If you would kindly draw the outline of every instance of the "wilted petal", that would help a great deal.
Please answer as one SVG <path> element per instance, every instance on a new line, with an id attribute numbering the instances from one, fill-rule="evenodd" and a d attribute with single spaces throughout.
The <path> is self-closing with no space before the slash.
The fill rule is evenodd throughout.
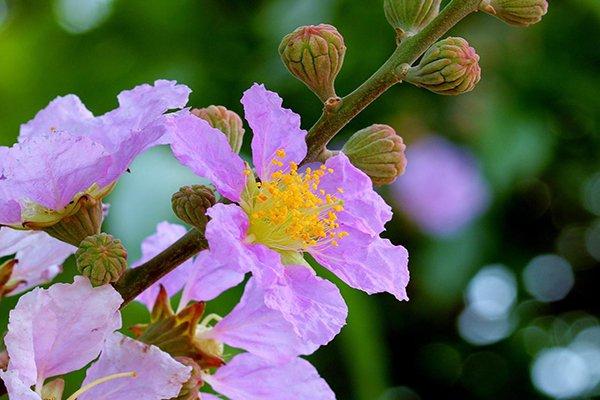
<path id="1" fill-rule="evenodd" d="M 393 245 L 388 239 L 374 238 L 363 232 L 347 227 L 342 227 L 350 234 L 340 240 L 338 246 L 325 246 L 321 248 L 315 247 L 311 253 L 317 261 L 330 270 L 350 286 L 364 291 L 370 294 L 382 292 L 389 292 L 399 300 L 407 300 L 406 287 L 409 281 L 408 260 L 408 252 L 404 247 Z"/>
<path id="2" fill-rule="evenodd" d="M 293 265 L 284 267 L 283 273 L 274 284 L 262 287 L 265 292 L 265 303 L 269 308 L 280 311 L 284 318 L 292 324 L 296 333 L 312 346 L 325 345 L 337 335 L 345 324 L 348 311 L 347 307 L 338 289 L 334 284 L 315 275 L 314 271 L 306 267 Z"/>
<path id="3" fill-rule="evenodd" d="M 210 252 L 207 250 L 200 253 L 194 260 L 182 293 L 181 304 L 187 304 L 190 300 L 199 301 L 208 301 L 217 297 L 225 291 L 237 285 L 242 282 L 244 278 L 244 274 L 225 265 L 211 256 Z"/>
<path id="4" fill-rule="evenodd" d="M 172 125 L 171 142 L 171 147 L 174 155 L 182 164 L 188 167 L 195 173 L 210 180 L 221 194 L 232 201 L 239 201 L 246 179 L 244 172 L 245 166 L 244 162 L 231 148 L 224 134 L 217 129 L 211 127 L 209 123 L 187 112 L 181 112 L 171 118 Z"/>
<path id="5" fill-rule="evenodd" d="M 191 369 L 176 361 L 168 354 L 155 347 L 136 341 L 117 332 L 108 337 L 98 360 L 88 369 L 83 385 L 93 382 L 98 379 L 118 373 L 136 372 L 136 377 L 121 378 L 96 386 L 79 397 L 80 400 L 159 400 L 172 398 L 178 395 L 183 385 L 189 378 Z"/>
<path id="6" fill-rule="evenodd" d="M 344 211 L 338 214 L 339 223 L 353 227 L 371 235 L 378 235 L 384 231 L 384 226 L 392 217 L 391 207 L 386 204 L 379 194 L 375 192 L 370 178 L 360 170 L 353 166 L 345 154 L 341 153 L 327 160 L 325 165 L 329 168 L 333 169 L 333 173 L 323 176 L 319 187 L 343 200 Z M 343 189 L 341 194 L 338 188 Z"/>
<path id="7" fill-rule="evenodd" d="M 61 97 L 58 97 L 50 102 L 45 108 L 38 112 L 34 118 L 25 124 L 21 125 L 19 139 L 20 142 L 38 136 L 43 136 L 60 131 L 67 131 L 79 134 L 79 132 L 85 126 L 86 122 L 93 120 L 94 116 L 85 106 L 77 96 L 72 94 Z"/>
<path id="8" fill-rule="evenodd" d="M 34 392 L 30 387 L 31 385 L 26 384 L 22 381 L 18 372 L 9 370 L 5 371 L 0 370 L 0 378 L 4 383 L 7 390 L 8 395 L 11 400 L 41 400 L 41 397 Z"/>
<path id="9" fill-rule="evenodd" d="M 263 180 L 269 180 L 274 171 L 288 169 L 290 162 L 300 163 L 305 157 L 307 150 L 305 139 L 307 132 L 301 129 L 301 123 L 300 116 L 288 109 L 282 107 L 283 100 L 278 94 L 267 90 L 264 85 L 255 84 L 245 92 L 241 101 L 244 107 L 245 117 L 253 131 L 252 148 L 254 165 L 258 175 Z M 286 153 L 285 158 L 277 158 L 284 163 L 282 168 L 272 163 L 278 149 L 284 149 Z"/>
<path id="10" fill-rule="evenodd" d="M 253 277 L 247 284 L 243 295 L 238 305 L 209 331 L 203 335 L 233 347 L 241 348 L 261 357 L 278 363 L 287 362 L 299 355 L 308 355 L 315 351 L 318 346 L 303 341 L 296 333 L 292 324 L 282 317 L 281 312 L 268 308 L 265 304 L 263 291 Z"/>
<path id="11" fill-rule="evenodd" d="M 279 400 L 283 399 L 296 400 L 335 400 L 335 395 L 327 384 L 319 375 L 315 368 L 305 360 L 297 358 L 286 364 L 282 365 L 273 364 L 252 354 L 247 353 L 236 356 L 226 365 L 218 369 L 215 375 L 207 375 L 203 378 L 218 392 L 233 400 Z"/>
<path id="12" fill-rule="evenodd" d="M 73 284 L 56 284 L 47 289 L 35 289 L 21 297 L 15 308 L 10 312 L 8 332 L 5 338 L 6 347 L 10 357 L 9 369 L 18 371 L 25 384 L 32 385 L 41 379 L 63 374 L 80 369 L 95 358 L 100 351 L 106 337 L 122 325 L 118 309 L 122 302 L 121 296 L 109 285 L 93 288 L 87 278 L 76 276 Z"/>
<path id="13" fill-rule="evenodd" d="M 50 136 L 36 137 L 16 145 L 10 149 L 5 166 L 5 173 L 7 178 L 4 182 L 12 187 L 11 190 L 21 198 L 31 200 L 53 210 L 61 210 L 71 201 L 75 195 L 90 188 L 93 184 L 101 182 L 106 175 L 111 163 L 111 159 L 100 145 L 87 138 L 81 137 L 76 138 L 64 133 L 58 133 Z"/>
<path id="14" fill-rule="evenodd" d="M 188 260 L 160 279 L 153 284 L 135 299 L 145 304 L 149 310 L 152 310 L 161 286 L 165 288 L 169 297 L 174 295 L 181 290 L 189 278 L 194 268 L 194 264 L 192 260 Z M 157 229 L 155 234 L 148 237 L 142 243 L 142 258 L 134 263 L 131 267 L 135 268 L 154 257 L 171 245 L 187 233 L 187 229 L 183 226 L 166 222 L 162 222 L 157 225 Z"/>

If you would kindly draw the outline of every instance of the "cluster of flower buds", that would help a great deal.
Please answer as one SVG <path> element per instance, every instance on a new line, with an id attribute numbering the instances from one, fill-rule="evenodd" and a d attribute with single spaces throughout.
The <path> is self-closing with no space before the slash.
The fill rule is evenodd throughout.
<path id="1" fill-rule="evenodd" d="M 481 10 L 495 16 L 509 24 L 519 26 L 529 26 L 538 23 L 547 12 L 548 8 L 548 4 L 547 0 L 483 0 L 480 6 Z"/>
<path id="2" fill-rule="evenodd" d="M 406 148 L 401 137 L 397 134 L 393 128 L 387 125 L 376 124 L 357 132 L 347 141 L 342 150 L 349 158 L 353 165 L 365 172 L 371 179 L 374 185 L 380 186 L 392 183 L 398 177 L 404 173 L 407 161 L 404 153 Z"/>
<path id="3" fill-rule="evenodd" d="M 407 36 L 411 36 L 419 32 L 433 20 L 439 13 L 441 0 L 384 0 L 384 8 L 385 14 L 388 21 L 396 31 L 399 39 Z"/>
<path id="4" fill-rule="evenodd" d="M 445 95 L 457 95 L 471 91 L 479 81 L 481 77 L 481 69 L 479 65 L 479 57 L 474 48 L 470 47 L 465 39 L 454 37 L 450 37 L 436 43 L 426 52 L 418 65 L 409 69 L 405 81 L 427 89 L 435 93 Z"/>
<path id="5" fill-rule="evenodd" d="M 125 271 L 127 267 L 127 251 L 120 240 L 114 238 L 110 235 L 105 233 L 101 233 L 96 235 L 90 236 L 82 241 L 76 253 L 76 261 L 79 272 L 83 275 L 89 278 L 93 286 L 98 286 L 117 281 Z"/>
<path id="6" fill-rule="evenodd" d="M 280 45 L 279 52 L 285 65 L 292 74 L 303 82 L 324 102 L 331 98 L 337 98 L 334 86 L 335 80 L 342 67 L 346 50 L 344 39 L 334 26 L 324 24 L 314 26 L 304 26 L 285 36 Z"/>
<path id="7" fill-rule="evenodd" d="M 177 217 L 188 224 L 197 228 L 203 231 L 208 221 L 208 217 L 205 212 L 216 203 L 214 191 L 209 187 L 201 185 L 183 186 L 178 192 L 173 194 L 172 199 L 172 208 Z"/>
<path id="8" fill-rule="evenodd" d="M 206 108 L 194 109 L 190 112 L 198 117 L 207 121 L 214 128 L 218 129 L 224 133 L 234 152 L 239 153 L 241 148 L 245 131 L 243 127 L 243 123 L 238 114 L 222 106 L 216 106 L 212 105 Z"/>

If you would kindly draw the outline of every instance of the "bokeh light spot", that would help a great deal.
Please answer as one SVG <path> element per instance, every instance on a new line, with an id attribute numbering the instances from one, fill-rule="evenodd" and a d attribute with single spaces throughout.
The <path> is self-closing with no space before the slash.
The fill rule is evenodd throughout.
<path id="1" fill-rule="evenodd" d="M 572 350 L 564 348 L 553 348 L 545 350 L 538 355 L 533 364 L 531 371 L 531 378 L 534 385 L 538 390 L 547 395 L 556 398 L 569 398 L 582 395 L 589 387 L 592 380 L 585 360 L 578 354 Z"/>
<path id="2" fill-rule="evenodd" d="M 597 215 L 600 215 L 600 172 L 590 178 L 584 187 L 583 199 L 585 207 L 590 211 Z"/>
<path id="3" fill-rule="evenodd" d="M 468 306 L 458 317 L 458 327 L 459 333 L 463 339 L 472 344 L 477 345 L 487 345 L 495 343 L 509 336 L 514 329 L 515 325 L 511 318 L 507 316 L 496 318 L 488 318 L 475 311 L 472 306 Z"/>
<path id="4" fill-rule="evenodd" d="M 475 275 L 469 284 L 466 293 L 466 297 L 467 301 L 475 312 L 486 318 L 493 319 L 502 317 L 508 314 L 515 302 L 517 295 L 517 284 L 514 274 L 504 266 L 500 265 L 492 265 L 484 268 Z"/>
<path id="5" fill-rule="evenodd" d="M 8 17 L 8 7 L 5 0 L 0 0 L 0 29 L 2 26 L 6 21 Z"/>
<path id="6" fill-rule="evenodd" d="M 543 255 L 535 258 L 528 264 L 523 273 L 523 277 L 525 285 L 527 291 L 538 300 L 545 302 L 551 302 L 563 299 L 570 291 L 574 284 L 574 274 L 571 266 L 569 262 L 563 258 L 556 255 Z"/>
<path id="7" fill-rule="evenodd" d="M 591 227 L 587 230 L 586 235 L 586 248 L 588 252 L 595 260 L 600 261 L 600 222 L 597 222 Z"/>
<path id="8" fill-rule="evenodd" d="M 106 20 L 110 13 L 113 0 L 57 0 L 55 4 L 55 11 L 59 23 L 67 32 L 78 34 L 86 32 L 99 26 Z"/>

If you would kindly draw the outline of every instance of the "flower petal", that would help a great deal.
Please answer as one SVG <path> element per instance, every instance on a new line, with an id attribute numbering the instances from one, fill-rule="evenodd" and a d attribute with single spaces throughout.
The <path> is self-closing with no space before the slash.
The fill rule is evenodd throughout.
<path id="1" fill-rule="evenodd" d="M 86 123 L 94 119 L 93 115 L 85 106 L 76 95 L 71 94 L 62 97 L 58 97 L 50 102 L 45 108 L 38 112 L 34 118 L 25 124 L 21 125 L 19 138 L 19 142 L 39 136 L 43 136 L 58 131 L 67 131 L 75 133 L 79 133 L 85 127 Z"/>
<path id="2" fill-rule="evenodd" d="M 21 207 L 19 203 L 12 197 L 9 191 L 9 186 L 5 180 L 0 180 L 0 225 L 17 225 L 21 223 Z"/>
<path id="3" fill-rule="evenodd" d="M 7 178 L 4 182 L 12 187 L 11 189 L 23 199 L 31 200 L 53 210 L 61 210 L 72 200 L 75 195 L 90 188 L 93 184 L 101 182 L 108 170 L 111 160 L 100 145 L 87 138 L 81 137 L 76 138 L 64 133 L 58 133 L 50 136 L 36 137 L 16 145 L 10 149 L 5 166 L 5 173 Z"/>
<path id="4" fill-rule="evenodd" d="M 300 116 L 288 109 L 282 107 L 283 100 L 278 94 L 267 90 L 264 85 L 255 84 L 244 93 L 241 101 L 244 107 L 245 117 L 253 131 L 252 149 L 253 153 L 253 160 L 258 176 L 263 180 L 269 180 L 272 173 L 278 170 L 286 170 L 291 162 L 300 163 L 306 155 L 307 149 L 305 139 L 307 132 L 301 129 L 301 123 Z M 282 168 L 272 163 L 278 149 L 284 149 L 286 153 L 285 158 L 277 158 L 284 163 Z"/>
<path id="5" fill-rule="evenodd" d="M 176 361 L 168 354 L 156 347 L 141 343 L 116 332 L 108 337 L 99 358 L 88 370 L 83 385 L 87 384 L 104 377 L 118 373 L 135 372 L 137 377 L 127 378 L 120 378 L 109 383 L 96 386 L 79 397 L 80 400 L 159 400 L 172 398 L 178 395 L 183 385 L 190 377 L 191 368 Z"/>
<path id="6" fill-rule="evenodd" d="M 391 207 L 387 205 L 378 193 L 374 191 L 371 180 L 368 176 L 352 165 L 346 154 L 341 153 L 327 160 L 326 167 L 333 169 L 333 173 L 323 176 L 319 187 L 329 193 L 333 194 L 344 201 L 344 211 L 338 214 L 339 223 L 353 227 L 374 236 L 384 231 L 384 226 L 392 217 Z M 338 188 L 342 189 L 343 193 L 338 192 Z"/>
<path id="7" fill-rule="evenodd" d="M 232 201 L 239 201 L 246 179 L 244 172 L 245 166 L 244 162 L 231 148 L 224 134 L 217 129 L 213 128 L 205 121 L 187 112 L 181 112 L 171 118 L 172 125 L 171 142 L 171 147 L 174 155 L 182 164 L 188 167 L 195 173 L 210 180 L 221 194 Z"/>
<path id="8" fill-rule="evenodd" d="M 350 286 L 364 291 L 370 294 L 384 292 L 390 293 L 400 300 L 407 300 L 406 287 L 409 281 L 408 260 L 408 252 L 404 247 L 393 245 L 388 239 L 374 238 L 361 231 L 348 227 L 342 228 L 350 234 L 340 240 L 338 246 L 327 246 L 320 248 L 316 247 L 311 252 L 317 261 L 330 270 Z"/>
<path id="9" fill-rule="evenodd" d="M 1 228 L 0 233 L 0 256 L 14 254 L 18 262 L 14 268 L 10 281 L 22 282 L 8 295 L 15 295 L 23 292 L 35 286 L 51 281 L 62 269 L 62 263 L 78 249 L 75 247 L 53 238 L 43 232 L 23 231 L 18 231 L 8 228 Z"/>
<path id="10" fill-rule="evenodd" d="M 233 400 L 280 400 L 284 398 L 291 400 L 335 400 L 335 395 L 327 384 L 319 375 L 315 368 L 305 360 L 297 358 L 284 365 L 277 365 L 248 353 L 236 356 L 226 365 L 218 369 L 215 375 L 207 375 L 203 378 L 218 392 Z"/>
<path id="11" fill-rule="evenodd" d="M 317 349 L 318 345 L 303 342 L 296 333 L 291 323 L 284 319 L 280 312 L 269 308 L 265 305 L 264 293 L 253 277 L 247 284 L 243 295 L 238 305 L 209 331 L 204 336 L 226 344 L 233 347 L 241 348 L 261 357 L 278 363 L 288 362 L 299 355 L 307 355 L 312 353 Z"/>
<path id="12" fill-rule="evenodd" d="M 6 347 L 10 357 L 9 369 L 18 371 L 25 384 L 32 385 L 40 379 L 44 379 L 77 370 L 83 367 L 98 355 L 107 336 L 122 325 L 118 309 L 122 302 L 121 296 L 109 285 L 93 288 L 87 278 L 78 276 L 72 284 L 56 284 L 47 289 L 35 289 L 21 297 L 15 308 L 10 312 L 8 332 L 5 338 Z"/>
<path id="13" fill-rule="evenodd" d="M 146 305 L 150 311 L 152 309 L 162 285 L 165 288 L 169 297 L 174 295 L 181 290 L 186 283 L 195 266 L 192 260 L 188 260 L 156 282 L 138 296 L 136 300 Z M 142 258 L 133 264 L 131 268 L 136 268 L 160 253 L 187 233 L 187 229 L 183 226 L 166 222 L 162 222 L 157 225 L 157 229 L 155 234 L 148 237 L 142 243 Z"/>
<path id="14" fill-rule="evenodd" d="M 24 383 L 20 378 L 18 371 L 14 371 L 10 370 L 4 371 L 0 369 L 0 378 L 4 383 L 7 390 L 8 395 L 10 399 L 19 400 L 41 400 L 41 397 L 34 392 L 30 387 L 31 386 Z"/>
<path id="15" fill-rule="evenodd" d="M 315 346 L 324 345 L 331 341 L 341 330 L 341 328 L 345 325 L 348 311 L 347 307 L 338 289 L 334 284 L 315 275 L 314 271 L 306 267 L 293 265 L 284 267 L 283 275 L 279 278 L 276 284 L 264 288 L 265 294 L 265 304 L 272 309 L 280 311 L 285 319 L 293 325 L 296 332 L 305 341 Z"/>
<path id="16" fill-rule="evenodd" d="M 229 268 L 211 256 L 210 251 L 206 250 L 198 255 L 193 262 L 193 266 L 190 269 L 188 278 L 183 290 L 181 301 L 182 306 L 192 300 L 197 301 L 208 301 L 217 297 L 225 291 L 237 285 L 242 282 L 244 278 L 244 274 L 238 271 Z"/>

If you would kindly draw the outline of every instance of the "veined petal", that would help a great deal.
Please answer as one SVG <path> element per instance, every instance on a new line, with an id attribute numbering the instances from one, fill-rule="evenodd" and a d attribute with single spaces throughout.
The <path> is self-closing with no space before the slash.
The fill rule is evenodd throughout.
<path id="1" fill-rule="evenodd" d="M 96 386 L 79 397 L 80 400 L 159 400 L 172 398 L 178 395 L 183 385 L 190 377 L 191 367 L 187 367 L 176 361 L 172 357 L 155 346 L 151 346 L 137 341 L 116 332 L 108 337 L 98 360 L 88 369 L 83 385 L 87 384 L 104 377 L 119 373 L 135 372 L 137 376 L 116 379 L 104 384 Z"/>
<path id="2" fill-rule="evenodd" d="M 370 294 L 384 292 L 390 293 L 400 300 L 407 300 L 406 287 L 409 281 L 408 258 L 408 252 L 404 247 L 393 245 L 388 239 L 374 238 L 365 233 L 350 227 L 343 226 L 343 230 L 347 231 L 349 235 L 340 240 L 338 246 L 326 246 L 313 248 L 311 253 L 318 262 L 329 269 L 350 286 L 364 291 Z"/>
<path id="3" fill-rule="evenodd" d="M 374 189 L 370 178 L 357 168 L 353 166 L 345 154 L 341 153 L 327 160 L 325 165 L 334 171 L 322 177 L 320 187 L 328 193 L 332 193 L 344 202 L 344 210 L 338 214 L 339 222 L 374 236 L 384 231 L 384 226 L 392 217 L 391 209 Z"/>
<path id="4" fill-rule="evenodd" d="M 164 287 L 170 297 L 174 295 L 181 290 L 188 280 L 194 268 L 194 264 L 192 260 L 188 260 L 156 282 L 138 296 L 136 300 L 141 302 L 147 306 L 151 311 L 160 290 L 160 286 Z M 137 267 L 160 253 L 187 233 L 187 229 L 183 226 L 166 222 L 162 222 L 157 225 L 156 233 L 145 239 L 142 243 L 142 258 L 133 264 L 132 269 Z"/>
<path id="5" fill-rule="evenodd" d="M 210 251 L 206 250 L 198 255 L 194 260 L 190 269 L 183 291 L 181 299 L 181 304 L 186 304 L 190 301 L 208 301 L 217 297 L 225 291 L 237 285 L 242 282 L 244 278 L 244 274 L 225 265 L 211 256 Z"/>
<path id="6" fill-rule="evenodd" d="M 4 383 L 7 390 L 8 395 L 10 399 L 21 400 L 42 400 L 40 396 L 35 393 L 30 387 L 31 386 L 23 382 L 20 377 L 18 371 L 10 370 L 4 371 L 0 369 L 0 378 Z"/>
<path id="7" fill-rule="evenodd" d="M 264 85 L 255 84 L 244 93 L 241 101 L 244 107 L 245 117 L 253 131 L 252 148 L 254 165 L 258 175 L 263 180 L 269 180 L 272 173 L 278 170 L 287 171 L 290 162 L 300 163 L 306 155 L 307 149 L 305 139 L 307 132 L 301 129 L 301 123 L 300 116 L 292 111 L 282 107 L 283 100 L 278 94 L 267 90 Z M 285 157 L 277 157 L 276 153 L 280 148 L 285 151 Z M 271 163 L 276 157 L 284 166 L 278 166 Z"/>
<path id="8" fill-rule="evenodd" d="M 171 146 L 174 155 L 182 164 L 188 167 L 195 173 L 210 180 L 221 194 L 232 201 L 239 201 L 246 181 L 244 173 L 245 166 L 244 162 L 231 148 L 224 134 L 217 129 L 213 128 L 205 121 L 187 112 L 181 112 L 170 119 L 172 123 Z"/>
<path id="9" fill-rule="evenodd" d="M 9 186 L 6 182 L 6 180 L 0 180 L 0 225 L 15 225 L 21 223 L 21 207 L 19 203 L 11 196 L 9 190 Z"/>
<path id="10" fill-rule="evenodd" d="M 10 359 L 8 369 L 17 371 L 25 384 L 31 386 L 37 383 L 39 379 L 44 379 L 80 369 L 97 357 L 107 336 L 121 327 L 121 319 L 118 310 L 122 302 L 121 296 L 109 285 L 93 288 L 87 278 L 77 276 L 73 284 L 56 284 L 47 289 L 35 289 L 21 297 L 15 308 L 10 312 L 8 332 L 4 339 Z"/>
<path id="11" fill-rule="evenodd" d="M 299 355 L 307 355 L 314 352 L 319 346 L 304 341 L 297 335 L 292 324 L 282 317 L 282 313 L 265 306 L 264 293 L 261 287 L 257 284 L 256 279 L 252 277 L 247 284 L 243 295 L 237 306 L 208 332 L 204 336 L 226 344 L 233 347 L 241 348 L 261 357 L 278 363 L 288 362 Z"/>
<path id="12" fill-rule="evenodd" d="M 203 378 L 218 392 L 233 400 L 279 400 L 283 398 L 291 400 L 335 400 L 335 395 L 327 384 L 319 375 L 315 368 L 305 360 L 297 358 L 284 365 L 274 364 L 246 352 L 235 357 L 226 365 L 218 369 L 215 375 L 207 375 Z"/>
<path id="13" fill-rule="evenodd" d="M 87 138 L 81 137 L 76 138 L 64 133 L 59 133 L 48 136 L 36 137 L 14 146 L 9 151 L 5 166 L 6 179 L 3 184 L 10 185 L 13 192 L 20 198 L 30 200 L 54 210 L 60 210 L 70 203 L 75 195 L 88 189 L 94 184 L 100 183 L 106 175 L 111 163 L 111 159 L 100 145 Z"/>
<path id="14" fill-rule="evenodd" d="M 19 142 L 39 136 L 43 136 L 60 131 L 66 131 L 81 135 L 80 131 L 85 127 L 86 123 L 94 119 L 93 115 L 85 106 L 76 95 L 71 94 L 65 96 L 54 98 L 45 108 L 38 112 L 34 118 L 25 124 L 21 125 L 19 138 Z"/>

